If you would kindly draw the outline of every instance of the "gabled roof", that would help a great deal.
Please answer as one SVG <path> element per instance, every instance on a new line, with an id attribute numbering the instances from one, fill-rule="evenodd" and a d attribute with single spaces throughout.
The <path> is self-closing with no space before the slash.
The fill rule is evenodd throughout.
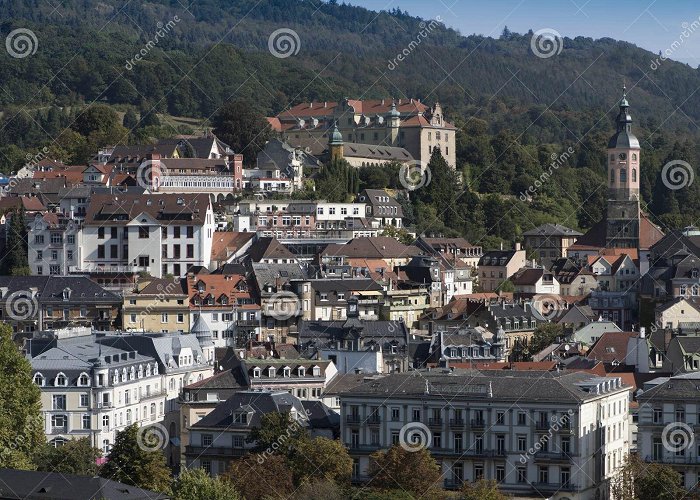
<path id="1" fill-rule="evenodd" d="M 384 259 L 407 258 L 419 254 L 420 250 L 416 247 L 404 245 L 395 239 L 390 237 L 379 236 L 371 238 L 365 237 L 354 238 L 344 245 L 338 244 L 331 244 L 326 247 L 321 254 L 323 256 L 344 256 L 350 258 Z"/>
<path id="2" fill-rule="evenodd" d="M 215 231 L 212 240 L 211 261 L 225 261 L 254 237 L 256 233 L 244 232 L 222 231 Z"/>
<path id="3" fill-rule="evenodd" d="M 587 358 L 602 361 L 606 363 L 623 363 L 627 354 L 628 344 L 629 339 L 639 336 L 639 332 L 605 332 L 600 337 L 593 345 L 586 355 Z"/>
<path id="4" fill-rule="evenodd" d="M 249 248 L 247 256 L 253 262 L 257 263 L 264 259 L 290 259 L 296 262 L 296 256 L 276 239 L 271 237 L 258 237 Z"/>
<path id="5" fill-rule="evenodd" d="M 125 225 L 141 214 L 146 214 L 163 225 L 203 225 L 205 221 L 205 216 L 210 203 L 209 194 L 159 194 L 150 195 L 122 194 L 115 195 L 109 194 L 94 194 L 87 209 L 84 224 L 101 226 L 110 225 Z"/>
<path id="6" fill-rule="evenodd" d="M 581 236 L 582 233 L 562 225 L 548 223 L 539 226 L 531 230 L 523 232 L 523 236 L 549 236 L 566 237 Z"/>

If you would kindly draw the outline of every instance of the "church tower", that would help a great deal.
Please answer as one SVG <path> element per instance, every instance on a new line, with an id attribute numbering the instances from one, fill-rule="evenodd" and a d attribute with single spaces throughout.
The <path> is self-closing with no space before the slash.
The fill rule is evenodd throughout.
<path id="1" fill-rule="evenodd" d="M 608 166 L 607 170 L 608 196 L 606 222 L 606 248 L 639 248 L 640 214 L 639 194 L 640 172 L 640 145 L 638 140 L 632 132 L 632 120 L 629 110 L 629 104 L 626 97 L 626 90 L 623 86 L 623 95 L 619 105 L 619 111 L 616 121 L 616 133 L 609 141 L 607 150 Z"/>

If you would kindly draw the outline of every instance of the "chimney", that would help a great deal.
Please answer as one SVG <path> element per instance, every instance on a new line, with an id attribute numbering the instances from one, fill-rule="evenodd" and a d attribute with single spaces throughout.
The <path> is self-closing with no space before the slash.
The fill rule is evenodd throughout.
<path id="1" fill-rule="evenodd" d="M 515 249 L 516 251 L 520 251 L 521 249 L 521 244 L 518 242 L 516 242 L 515 245 Z"/>
<path id="2" fill-rule="evenodd" d="M 309 105 L 309 108 L 312 109 L 313 107 L 313 101 L 311 101 Z"/>

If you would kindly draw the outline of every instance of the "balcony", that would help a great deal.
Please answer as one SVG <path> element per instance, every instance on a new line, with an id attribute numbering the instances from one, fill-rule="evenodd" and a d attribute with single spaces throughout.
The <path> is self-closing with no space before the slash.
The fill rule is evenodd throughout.
<path id="1" fill-rule="evenodd" d="M 63 425 L 65 426 L 52 426 L 51 429 L 51 434 L 56 434 L 67 433 L 67 426 Z"/>
<path id="2" fill-rule="evenodd" d="M 185 455 L 204 456 L 236 457 L 244 456 L 247 452 L 247 450 L 243 448 L 214 447 L 210 446 L 206 447 L 200 446 L 194 446 L 188 445 L 185 449 Z"/>
<path id="3" fill-rule="evenodd" d="M 443 419 L 441 418 L 429 418 L 428 421 L 428 425 L 432 427 L 442 427 L 443 423 Z"/>
<path id="4" fill-rule="evenodd" d="M 371 453 L 381 449 L 381 445 L 377 443 L 373 444 L 367 444 L 351 443 L 349 447 L 349 451 L 358 453 L 361 452 L 366 452 Z"/>
<path id="5" fill-rule="evenodd" d="M 700 456 L 692 456 L 669 454 L 658 457 L 646 456 L 644 460 L 647 462 L 651 462 L 667 464 L 677 464 L 696 465 L 700 466 Z"/>
<path id="6" fill-rule="evenodd" d="M 531 483 L 534 489 L 539 492 L 547 492 L 568 491 L 572 492 L 578 490 L 577 485 L 569 482 L 563 483 Z"/>
<path id="7" fill-rule="evenodd" d="M 370 425 L 376 425 L 381 424 L 381 417 L 377 415 L 370 415 L 367 419 L 367 423 Z"/>
<path id="8" fill-rule="evenodd" d="M 139 401 L 149 400 L 150 399 L 159 398 L 164 396 L 167 395 L 167 389 L 161 389 L 157 390 L 154 390 L 139 394 Z"/>
<path id="9" fill-rule="evenodd" d="M 553 422 L 547 421 L 539 421 L 535 423 L 535 429 L 540 430 L 548 430 L 553 427 Z"/>
<path id="10" fill-rule="evenodd" d="M 484 429 L 486 425 L 485 420 L 481 419 L 471 419 L 470 424 L 471 428 L 476 429 Z"/>
<path id="11" fill-rule="evenodd" d="M 109 409 L 113 407 L 113 402 L 94 402 L 93 405 L 93 409 Z"/>
<path id="12" fill-rule="evenodd" d="M 571 461 L 571 457 L 568 453 L 549 451 L 540 450 L 534 454 L 534 459 L 537 461 L 548 461 L 563 462 L 567 462 Z"/>
<path id="13" fill-rule="evenodd" d="M 361 423 L 365 420 L 359 415 L 356 415 L 352 414 L 350 415 L 346 415 L 346 424 L 354 424 L 356 425 Z"/>
<path id="14" fill-rule="evenodd" d="M 138 266 L 116 265 L 106 265 L 102 266 L 98 265 L 88 265 L 84 267 L 74 266 L 69 266 L 69 273 L 74 274 L 117 274 L 115 273 L 124 274 L 133 274 L 141 272 L 150 272 L 150 266 Z"/>
<path id="15" fill-rule="evenodd" d="M 465 420 L 463 419 L 450 419 L 449 422 L 449 426 L 455 428 L 463 428 L 465 425 Z"/>

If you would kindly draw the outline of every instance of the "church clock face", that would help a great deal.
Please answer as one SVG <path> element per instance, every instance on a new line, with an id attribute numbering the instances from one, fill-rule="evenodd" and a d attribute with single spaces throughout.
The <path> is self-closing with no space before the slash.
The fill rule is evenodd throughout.
<path id="1" fill-rule="evenodd" d="M 621 153 L 619 154 L 619 158 L 621 161 L 625 161 L 627 158 L 627 157 L 626 153 Z"/>

